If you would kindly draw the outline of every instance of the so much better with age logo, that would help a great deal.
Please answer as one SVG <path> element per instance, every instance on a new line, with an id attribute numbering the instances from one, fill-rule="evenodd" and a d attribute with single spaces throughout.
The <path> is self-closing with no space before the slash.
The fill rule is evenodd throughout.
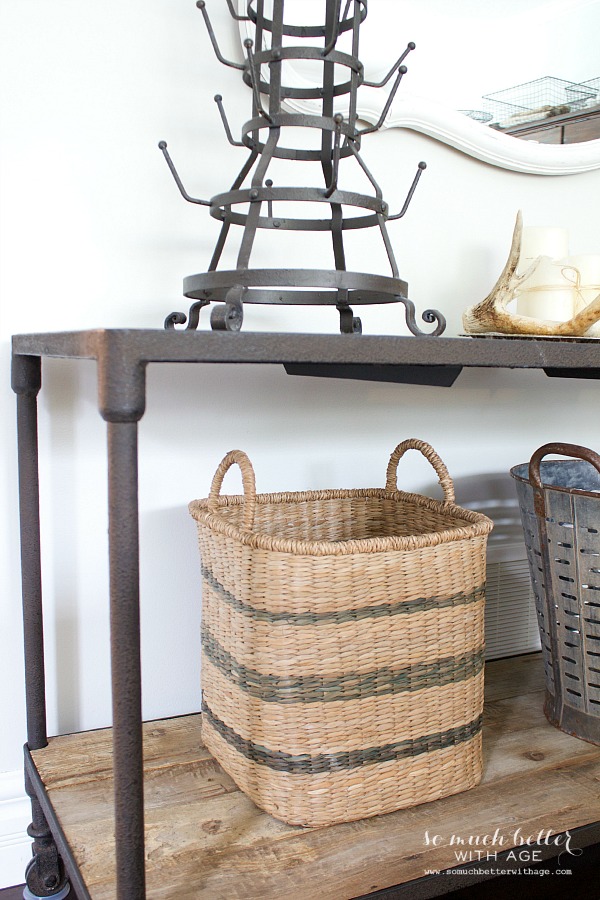
<path id="1" fill-rule="evenodd" d="M 552 871 L 557 875 L 572 875 L 569 860 L 584 853 L 582 849 L 574 847 L 570 832 L 554 833 L 552 829 L 544 829 L 532 834 L 524 833 L 520 827 L 510 833 L 497 827 L 493 832 L 482 834 L 441 834 L 426 829 L 423 843 L 427 849 L 446 848 L 451 849 L 451 856 L 443 869 L 426 868 L 424 875 L 436 875 L 450 871 L 454 874 L 480 874 L 497 875 L 518 873 L 539 876 L 550 875 L 552 870 L 539 865 L 546 859 L 559 857 L 559 866 Z"/>

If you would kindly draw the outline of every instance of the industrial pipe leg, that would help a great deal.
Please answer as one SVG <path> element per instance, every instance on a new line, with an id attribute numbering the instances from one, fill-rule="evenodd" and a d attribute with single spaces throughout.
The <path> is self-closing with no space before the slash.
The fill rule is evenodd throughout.
<path id="1" fill-rule="evenodd" d="M 14 355 L 12 365 L 12 386 L 17 396 L 17 420 L 22 593 L 24 636 L 27 725 L 27 745 L 30 750 L 41 749 L 47 745 L 42 594 L 40 538 L 37 396 L 41 387 L 41 359 L 37 357 Z M 50 897 L 61 900 L 70 893 L 70 885 L 65 876 L 64 866 L 44 815 L 27 779 L 26 788 L 32 804 L 32 821 L 27 832 L 33 840 L 32 849 L 33 856 L 26 869 L 24 900 L 36 900 Z"/>
<path id="2" fill-rule="evenodd" d="M 113 715 L 113 736 L 117 894 L 118 900 L 145 900 L 142 734 L 141 719 L 141 671 L 140 652 L 138 500 L 137 485 L 137 422 L 108 422 L 109 497 L 110 620 Z"/>

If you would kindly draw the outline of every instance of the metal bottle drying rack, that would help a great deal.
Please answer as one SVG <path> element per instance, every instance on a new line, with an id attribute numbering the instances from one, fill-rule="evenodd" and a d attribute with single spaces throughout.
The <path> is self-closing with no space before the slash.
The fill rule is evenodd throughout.
<path id="1" fill-rule="evenodd" d="M 415 46 L 411 41 L 381 82 L 367 81 L 358 54 L 360 28 L 367 15 L 367 0 L 347 0 L 342 13 L 341 0 L 326 0 L 324 25 L 292 25 L 284 20 L 284 0 L 273 0 L 265 12 L 265 0 L 248 0 L 246 16 L 237 13 L 232 0 L 226 2 L 235 22 L 248 22 L 255 36 L 244 41 L 246 57 L 244 64 L 226 59 L 221 52 L 204 1 L 196 3 L 203 16 L 216 56 L 221 63 L 241 71 L 244 82 L 252 88 L 252 116 L 242 128 L 241 140 L 234 140 L 219 94 L 215 97 L 229 143 L 250 151 L 230 190 L 206 200 L 189 196 L 162 140 L 159 145 L 182 195 L 189 202 L 209 207 L 211 216 L 221 222 L 221 229 L 207 273 L 190 275 L 184 279 L 184 295 L 194 301 L 187 314 L 175 311 L 165 319 L 165 329 L 196 330 L 202 308 L 212 303 L 211 326 L 217 330 L 239 331 L 242 325 L 244 303 L 335 306 L 339 314 L 341 333 L 360 333 L 362 321 L 353 314 L 352 305 L 401 302 L 405 307 L 406 324 L 413 335 L 423 334 L 416 322 L 414 304 L 407 298 L 408 284 L 400 278 L 386 223 L 404 217 L 426 164 L 421 161 L 400 212 L 391 215 L 379 186 L 360 154 L 362 136 L 377 131 L 383 124 L 407 68 L 402 62 Z M 251 257 L 258 230 L 330 233 L 335 266 L 334 270 L 294 268 L 252 268 Z M 344 231 L 372 227 L 380 230 L 391 269 L 391 276 L 347 271 Z M 320 163 L 325 187 L 276 186 L 268 174 L 273 159 Z M 357 89 L 362 85 L 381 89 L 395 78 L 378 122 L 361 129 L 357 127 Z M 354 158 L 373 189 L 372 195 L 339 188 L 340 162 Z M 287 65 L 296 61 L 320 66 L 322 74 L 319 84 L 296 86 L 284 83 Z M 319 148 L 303 149 L 282 144 L 282 131 L 290 127 L 314 130 L 321 135 Z M 217 270 L 233 224 L 244 227 L 235 270 Z M 290 112 L 284 108 L 284 100 L 321 101 L 320 114 Z M 430 334 L 437 336 L 445 330 L 445 319 L 438 311 L 429 309 L 422 314 L 424 322 L 436 325 Z M 329 206 L 328 215 L 315 218 L 302 217 L 299 211 L 306 202 Z M 352 44 L 350 53 L 337 50 L 338 38 L 347 32 Z M 335 100 L 348 95 L 347 115 L 333 112 Z"/>

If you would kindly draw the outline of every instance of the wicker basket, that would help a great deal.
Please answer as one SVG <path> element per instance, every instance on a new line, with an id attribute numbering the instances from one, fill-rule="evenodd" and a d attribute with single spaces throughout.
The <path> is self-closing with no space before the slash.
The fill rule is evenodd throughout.
<path id="1" fill-rule="evenodd" d="M 242 451 L 229 452 L 217 469 L 208 499 L 192 502 L 189 510 L 197 522 L 203 574 L 203 741 L 216 759 L 255 804 L 288 823 L 316 826 L 354 820 L 437 799 L 473 787 L 481 778 L 481 718 L 483 698 L 483 621 L 486 539 L 493 525 L 485 516 L 455 506 L 453 484 L 442 461 L 428 444 L 415 439 L 400 443 L 389 460 L 386 488 L 256 494 L 253 468 Z M 444 491 L 444 502 L 397 490 L 396 471 L 399 459 L 409 447 L 420 450 L 434 467 Z M 220 496 L 223 477 L 233 463 L 241 466 L 244 496 Z"/>

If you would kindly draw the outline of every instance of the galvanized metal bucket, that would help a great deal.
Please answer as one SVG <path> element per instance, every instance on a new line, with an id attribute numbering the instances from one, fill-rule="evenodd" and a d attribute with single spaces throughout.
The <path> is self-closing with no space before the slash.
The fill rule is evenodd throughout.
<path id="1" fill-rule="evenodd" d="M 582 446 L 550 443 L 537 449 L 529 462 L 512 468 L 511 473 L 516 483 L 539 626 L 546 679 L 545 715 L 551 723 L 565 732 L 592 743 L 600 744 L 600 455 Z M 573 457 L 567 460 L 541 462 L 549 454 Z"/>

